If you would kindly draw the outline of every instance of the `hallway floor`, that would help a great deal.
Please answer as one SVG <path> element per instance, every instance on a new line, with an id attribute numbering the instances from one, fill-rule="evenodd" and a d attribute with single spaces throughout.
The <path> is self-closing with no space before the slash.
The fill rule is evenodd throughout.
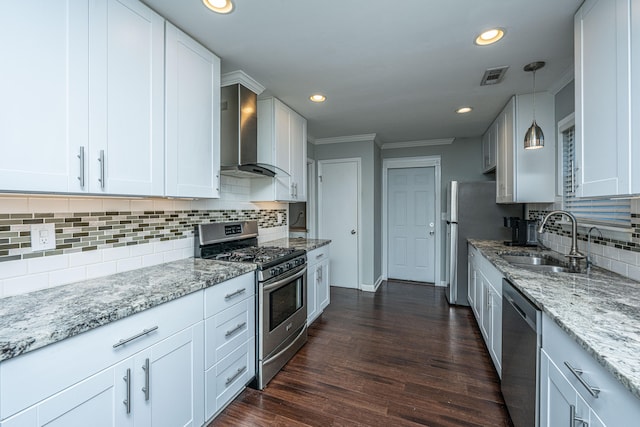
<path id="1" fill-rule="evenodd" d="M 340 288 L 331 288 L 331 304 L 309 329 L 309 341 L 262 392 L 248 388 L 208 426 L 512 426 L 499 387 L 499 380 L 483 342 L 482 337 L 469 308 L 447 306 L 443 288 L 398 282 L 385 282 L 375 294 Z"/>

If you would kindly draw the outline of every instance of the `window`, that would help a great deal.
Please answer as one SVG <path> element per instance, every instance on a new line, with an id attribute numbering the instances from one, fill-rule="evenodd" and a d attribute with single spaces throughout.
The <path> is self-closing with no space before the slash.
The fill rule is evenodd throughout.
<path id="1" fill-rule="evenodd" d="M 631 228 L 630 199 L 584 198 L 578 198 L 575 193 L 576 187 L 576 177 L 575 173 L 576 167 L 574 134 L 575 126 L 572 125 L 561 132 L 562 138 L 563 174 L 563 205 L 564 209 L 572 213 L 580 220 L 590 223 L 605 225 L 622 228 Z"/>

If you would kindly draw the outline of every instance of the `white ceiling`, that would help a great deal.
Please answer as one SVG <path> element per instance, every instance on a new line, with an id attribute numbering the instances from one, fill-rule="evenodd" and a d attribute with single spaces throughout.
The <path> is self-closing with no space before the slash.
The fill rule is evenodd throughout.
<path id="1" fill-rule="evenodd" d="M 317 139 L 376 133 L 381 142 L 403 142 L 455 137 L 474 137 L 482 134 L 512 94 L 532 92 L 532 75 L 521 68 L 531 61 L 546 61 L 547 66 L 536 73 L 536 90 L 547 90 L 558 86 L 573 71 L 573 16 L 582 0 L 347 0 L 235 0 L 235 9 L 230 15 L 218 15 L 205 8 L 200 0 L 142 0 L 147 4 L 221 57 L 223 73 L 241 69 L 266 87 L 267 93 L 274 95 L 307 118 L 310 138 Z M 472 42 L 481 31 L 496 26 L 506 28 L 506 38 L 491 46 L 479 47 Z M 510 66 L 502 83 L 494 86 L 479 86 L 485 69 L 498 66 Z M 313 92 L 322 92 L 329 99 L 323 104 L 314 104 L 307 99 Z M 465 115 L 454 114 L 454 109 L 466 105 L 473 106 L 473 112 Z"/>

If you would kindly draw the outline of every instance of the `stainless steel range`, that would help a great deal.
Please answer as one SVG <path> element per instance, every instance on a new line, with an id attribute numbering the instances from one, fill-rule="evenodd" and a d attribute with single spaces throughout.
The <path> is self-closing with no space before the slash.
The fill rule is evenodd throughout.
<path id="1" fill-rule="evenodd" d="M 256 221 L 243 221 L 241 222 L 215 223 L 197 225 L 195 232 L 195 256 L 201 258 L 240 262 L 248 262 L 257 264 L 256 279 L 257 306 L 256 317 L 257 321 L 256 330 L 257 355 L 256 378 L 252 386 L 261 390 L 304 344 L 307 340 L 306 271 L 306 252 L 303 250 L 257 245 L 258 228 Z"/>

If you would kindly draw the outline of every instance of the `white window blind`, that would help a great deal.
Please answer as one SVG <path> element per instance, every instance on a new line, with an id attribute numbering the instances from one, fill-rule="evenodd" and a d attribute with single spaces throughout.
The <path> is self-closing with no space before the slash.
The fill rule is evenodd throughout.
<path id="1" fill-rule="evenodd" d="M 571 127 L 563 132 L 563 195 L 564 209 L 572 213 L 579 219 L 584 221 L 616 227 L 627 228 L 631 227 L 630 203 L 629 199 L 585 198 L 578 198 L 575 193 L 576 187 L 576 169 L 574 132 L 575 128 Z"/>

